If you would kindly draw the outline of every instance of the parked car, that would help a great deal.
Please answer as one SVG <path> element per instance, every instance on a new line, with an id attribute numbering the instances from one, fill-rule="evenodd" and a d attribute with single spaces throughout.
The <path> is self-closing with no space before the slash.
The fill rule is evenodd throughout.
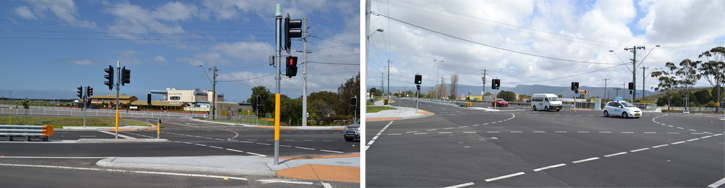
<path id="1" fill-rule="evenodd" d="M 603 113 L 605 117 L 614 116 L 619 116 L 625 118 L 634 117 L 639 118 L 643 115 L 642 112 L 639 108 L 628 102 L 622 101 L 610 101 L 604 108 Z"/>
<path id="2" fill-rule="evenodd" d="M 501 98 L 498 99 L 494 102 L 492 102 L 492 105 L 496 105 L 497 107 L 501 107 L 503 106 L 508 107 L 508 102 Z"/>
<path id="3" fill-rule="evenodd" d="M 346 141 L 354 141 L 355 139 L 359 140 L 360 138 L 360 121 L 358 120 L 355 124 L 347 125 L 343 130 L 343 137 L 344 137 Z"/>

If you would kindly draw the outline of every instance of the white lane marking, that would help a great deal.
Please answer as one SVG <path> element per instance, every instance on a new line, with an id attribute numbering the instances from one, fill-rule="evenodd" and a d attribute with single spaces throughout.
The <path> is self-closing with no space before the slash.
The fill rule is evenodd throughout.
<path id="1" fill-rule="evenodd" d="M 499 133 L 499 131 L 487 131 L 487 133 Z"/>
<path id="2" fill-rule="evenodd" d="M 715 188 L 719 187 L 724 184 L 725 184 L 725 178 L 723 178 L 707 186 L 710 188 Z"/>
<path id="3" fill-rule="evenodd" d="M 268 146 L 272 144 L 262 143 L 257 143 L 255 144 L 262 145 L 267 145 Z"/>
<path id="4" fill-rule="evenodd" d="M 229 151 L 243 153 L 243 151 L 239 150 L 232 149 L 228 148 L 225 149 Z"/>
<path id="5" fill-rule="evenodd" d="M 486 179 L 485 180 L 486 182 L 490 182 L 502 179 L 504 179 L 517 176 L 523 175 L 526 173 L 522 172 L 517 172 L 519 173 L 515 173 L 507 175 L 497 177 Z"/>
<path id="6" fill-rule="evenodd" d="M 631 153 L 642 151 L 651 149 L 649 148 L 642 148 L 640 149 L 630 150 Z"/>
<path id="7" fill-rule="evenodd" d="M 676 128 L 680 129 L 684 129 L 685 128 L 679 127 Z"/>
<path id="8" fill-rule="evenodd" d="M 545 131 L 533 131 L 533 133 L 545 133 Z"/>
<path id="9" fill-rule="evenodd" d="M 428 131 L 436 131 L 438 129 L 427 129 L 429 130 L 425 130 Z"/>
<path id="10" fill-rule="evenodd" d="M 657 148 L 664 147 L 670 145 L 668 144 L 663 144 L 661 145 L 654 146 L 650 147 L 654 149 L 655 148 Z"/>
<path id="11" fill-rule="evenodd" d="M 133 170 L 109 169 L 94 168 L 74 167 L 64 166 L 42 165 L 37 165 L 15 164 L 8 164 L 0 163 L 0 166 L 26 167 L 43 168 L 66 169 L 75 170 L 98 171 L 112 172 L 129 173 L 144 174 L 165 175 L 174 176 L 197 177 L 208 178 L 229 179 L 246 181 L 246 178 L 236 177 L 221 176 L 201 174 L 174 173 L 166 172 L 141 171 Z"/>
<path id="12" fill-rule="evenodd" d="M 644 134 L 656 134 L 656 132 L 644 132 Z"/>
<path id="13" fill-rule="evenodd" d="M 386 134 L 390 136 L 395 136 L 402 135 L 402 133 L 389 133 L 391 134 Z"/>
<path id="14" fill-rule="evenodd" d="M 599 133 L 613 133 L 610 131 L 599 131 Z"/>
<path id="15" fill-rule="evenodd" d="M 456 185 L 444 187 L 445 188 L 460 188 L 474 185 L 474 183 L 472 182 L 468 182 L 470 183 L 467 183 Z"/>
<path id="16" fill-rule="evenodd" d="M 415 133 L 413 134 L 418 135 L 426 134 L 428 133 Z"/>
<path id="17" fill-rule="evenodd" d="M 555 131 L 555 133 L 567 133 L 567 131 Z"/>
<path id="18" fill-rule="evenodd" d="M 256 153 L 250 152 L 245 152 L 252 155 L 254 155 L 264 157 L 266 157 L 266 155 Z"/>
<path id="19" fill-rule="evenodd" d="M 391 121 L 376 134 L 367 144 L 365 150 L 369 149 L 369 148 L 374 142 L 378 137 L 379 136 L 395 121 Z"/>
<path id="20" fill-rule="evenodd" d="M 699 138 L 696 138 L 687 140 L 689 142 L 695 141 L 701 139 Z"/>
<path id="21" fill-rule="evenodd" d="M 485 123 L 482 125 L 488 125 L 490 123 Z"/>
<path id="22" fill-rule="evenodd" d="M 324 188 L 334 188 L 330 185 L 332 184 L 321 182 L 321 184 L 322 184 Z"/>
<path id="23" fill-rule="evenodd" d="M 458 128 L 467 128 L 469 126 L 461 126 Z"/>
<path id="24" fill-rule="evenodd" d="M 510 133 L 522 133 L 522 131 L 510 131 Z"/>
<path id="25" fill-rule="evenodd" d="M 598 157 L 591 157 L 593 158 L 581 159 L 583 160 L 572 161 L 572 163 L 577 164 L 577 163 L 581 163 L 590 161 L 597 160 L 600 158 Z"/>
<path id="26" fill-rule="evenodd" d="M 314 184 L 311 182 L 293 181 L 286 180 L 274 179 L 265 179 L 261 180 L 255 180 L 266 184 L 267 183 L 280 183 L 295 184 L 310 185 Z"/>
<path id="27" fill-rule="evenodd" d="M 118 136 L 119 137 L 127 139 L 136 139 L 136 138 L 124 135 L 119 133 Z M 111 135 L 114 135 L 115 137 L 116 133 L 114 133 L 106 131 L 97 131 L 99 132 Z"/>
<path id="28" fill-rule="evenodd" d="M 714 136 L 720 136 L 724 134 L 713 134 L 715 135 L 711 135 Z"/>
<path id="29" fill-rule="evenodd" d="M 201 146 L 205 147 L 209 145 L 199 144 L 195 144 L 193 145 Z"/>
<path id="30" fill-rule="evenodd" d="M 218 149 L 225 149 L 222 147 L 212 146 L 208 146 L 208 147 Z"/>
<path id="31" fill-rule="evenodd" d="M 603 156 L 605 157 L 614 157 L 615 156 L 627 154 L 627 152 L 620 152 L 618 153 L 611 154 L 605 155 Z"/>
<path id="32" fill-rule="evenodd" d="M 681 134 L 678 132 L 667 132 L 667 134 Z"/>
<path id="33" fill-rule="evenodd" d="M 220 141 L 226 141 L 223 139 L 214 139 Z"/>
<path id="34" fill-rule="evenodd" d="M 624 134 L 633 134 L 635 132 L 621 132 Z"/>
<path id="35" fill-rule="evenodd" d="M 453 127 L 447 127 L 449 128 L 445 128 L 443 129 L 450 130 L 448 129 L 453 129 Z"/>
<path id="36" fill-rule="evenodd" d="M 685 141 L 677 141 L 679 142 L 674 142 L 670 144 L 673 145 L 685 143 Z"/>
<path id="37" fill-rule="evenodd" d="M 408 131 L 405 133 L 414 133 L 419 131 Z"/>
<path id="38" fill-rule="evenodd" d="M 700 137 L 700 138 L 704 139 L 712 137 L 713 136 L 708 135 L 710 136 L 706 136 Z"/>
<path id="39" fill-rule="evenodd" d="M 462 132 L 465 133 L 471 133 L 475 134 L 477 132 L 473 131 L 468 131 L 470 132 Z"/>
<path id="40" fill-rule="evenodd" d="M 563 163 L 559 163 L 561 164 L 552 165 L 548 166 L 535 169 L 533 171 L 537 172 L 540 171 L 548 169 L 555 168 L 567 165 Z"/>
<path id="41" fill-rule="evenodd" d="M 688 130 L 692 131 L 696 131 L 698 130 L 690 129 Z"/>
<path id="42" fill-rule="evenodd" d="M 301 147 L 296 146 L 293 148 L 308 150 L 316 150 L 312 148 Z"/>
<path id="43" fill-rule="evenodd" d="M 238 141 L 236 142 L 245 143 L 252 143 L 254 142 L 246 141 Z"/>
<path id="44" fill-rule="evenodd" d="M 699 133 L 693 132 L 690 134 L 699 135 L 706 134 L 704 133 Z"/>
<path id="45" fill-rule="evenodd" d="M 577 131 L 577 133 L 589 133 L 589 131 Z"/>
<path id="46" fill-rule="evenodd" d="M 329 150 L 320 149 L 320 151 L 334 153 L 345 153 L 343 152 L 337 151 Z"/>
<path id="47" fill-rule="evenodd" d="M 439 134 L 450 134 L 453 132 L 439 132 Z"/>

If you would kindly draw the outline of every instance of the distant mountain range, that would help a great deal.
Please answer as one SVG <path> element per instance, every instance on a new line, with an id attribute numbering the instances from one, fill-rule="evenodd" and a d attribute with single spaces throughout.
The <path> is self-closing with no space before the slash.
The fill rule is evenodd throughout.
<path id="1" fill-rule="evenodd" d="M 500 90 L 492 90 L 490 86 L 486 88 L 485 92 L 490 92 L 495 94 L 502 90 L 509 91 L 519 94 L 531 95 L 535 93 L 552 93 L 557 95 L 561 95 L 565 98 L 571 98 L 575 96 L 575 93 L 569 87 L 538 85 L 525 85 L 521 84 L 514 87 L 501 87 Z M 458 85 L 458 91 L 459 95 L 468 95 L 470 90 L 471 95 L 481 95 L 482 86 Z M 617 96 L 631 96 L 628 89 L 619 87 L 619 91 L 612 87 L 608 87 L 606 88 L 609 98 L 613 98 Z M 580 86 L 580 89 L 585 89 L 589 91 L 588 96 L 594 96 L 605 97 L 605 87 L 596 87 Z M 415 86 L 408 87 L 390 86 L 390 90 L 396 92 L 400 91 L 415 90 Z M 436 87 L 425 87 L 421 86 L 421 93 L 426 93 Z M 648 96 L 662 93 L 651 90 L 646 90 L 645 93 Z M 637 97 L 642 98 L 641 88 L 636 91 L 641 93 Z M 381 89 L 378 87 L 373 86 L 366 88 L 369 89 L 374 87 L 377 89 Z M 385 89 L 387 90 L 387 85 Z"/>

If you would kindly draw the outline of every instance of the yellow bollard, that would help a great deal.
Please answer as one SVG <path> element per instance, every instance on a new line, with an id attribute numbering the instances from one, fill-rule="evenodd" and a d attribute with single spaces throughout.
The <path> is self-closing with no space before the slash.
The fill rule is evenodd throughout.
<path id="1" fill-rule="evenodd" d="M 9 116 L 10 115 L 9 119 L 9 123 L 7 124 L 12 124 L 11 121 L 12 123 L 11 119 L 12 121 L 12 107 L 9 107 L 10 111 L 10 112 Z"/>
<path id="2" fill-rule="evenodd" d="M 160 118 L 157 123 L 157 139 L 160 139 L 160 121 L 161 123 Z"/>

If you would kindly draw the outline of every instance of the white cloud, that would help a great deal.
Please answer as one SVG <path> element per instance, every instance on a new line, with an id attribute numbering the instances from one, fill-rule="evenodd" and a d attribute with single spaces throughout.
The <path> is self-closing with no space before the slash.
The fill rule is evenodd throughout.
<path id="1" fill-rule="evenodd" d="M 183 21 L 191 19 L 198 11 L 196 5 L 186 5 L 182 3 L 178 2 L 169 2 L 156 9 L 157 10 L 150 13 L 155 18 L 167 21 L 176 21 L 181 20 Z"/>
<path id="2" fill-rule="evenodd" d="M 268 43 L 260 42 L 237 42 L 235 43 L 220 43 L 210 48 L 213 51 L 217 51 L 223 53 L 227 56 L 249 60 L 254 60 L 267 59 L 270 54 L 271 56 L 274 51 L 274 47 Z"/>
<path id="3" fill-rule="evenodd" d="M 158 7 L 154 11 L 145 9 L 137 5 L 134 5 L 127 2 L 123 2 L 114 5 L 110 8 L 105 10 L 115 17 L 115 21 L 112 25 L 108 27 L 108 32 L 114 35 L 131 40 L 143 39 L 148 40 L 163 39 L 157 38 L 151 38 L 147 34 L 151 33 L 166 34 L 163 40 L 174 40 L 173 34 L 182 34 L 186 32 L 179 24 L 173 23 L 163 23 L 167 22 L 185 21 L 191 19 L 193 15 L 196 15 L 198 11 L 195 5 L 187 5 L 177 2 L 171 2 Z"/>
<path id="4" fill-rule="evenodd" d="M 645 17 L 639 21 L 639 25 L 646 26 L 647 35 L 647 39 L 653 41 L 661 41 L 667 43 L 697 43 L 714 39 L 725 35 L 725 21 L 721 20 L 725 17 L 725 2 L 721 1 L 699 0 L 690 0 L 688 1 L 659 1 L 652 3 L 647 9 L 651 11 Z"/>
<path id="5" fill-rule="evenodd" d="M 72 0 L 28 0 L 26 1 L 33 6 L 33 15 L 26 6 L 21 6 L 20 8 L 16 7 L 17 8 L 13 10 L 17 13 L 22 17 L 28 19 L 35 18 L 36 16 L 40 17 L 44 17 L 46 12 L 50 12 L 56 17 L 71 25 L 79 27 L 94 28 L 97 26 L 94 22 L 78 20 L 77 8 Z M 28 9 L 26 10 L 20 10 L 22 9 Z"/>
<path id="6" fill-rule="evenodd" d="M 30 10 L 27 6 L 21 6 L 13 8 L 13 12 L 17 15 L 25 19 L 37 20 L 35 19 L 37 19 L 33 13 Z"/>
<path id="7" fill-rule="evenodd" d="M 90 60 L 68 60 L 69 63 L 80 65 L 95 65 L 94 61 Z"/>
<path id="8" fill-rule="evenodd" d="M 167 60 L 162 56 L 157 56 L 151 59 L 158 62 L 167 62 Z"/>

